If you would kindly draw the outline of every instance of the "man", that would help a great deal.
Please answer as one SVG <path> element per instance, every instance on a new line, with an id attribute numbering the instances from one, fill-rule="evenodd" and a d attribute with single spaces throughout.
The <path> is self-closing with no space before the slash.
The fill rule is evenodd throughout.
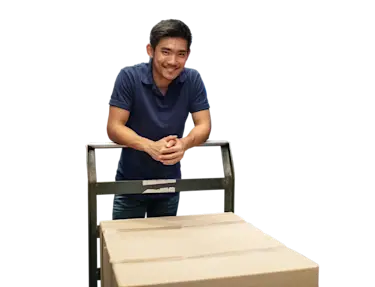
<path id="1" fill-rule="evenodd" d="M 114 142 L 128 146 L 122 150 L 115 180 L 181 179 L 181 166 L 180 162 L 187 150 L 204 142 L 209 138 L 211 127 L 211 120 L 205 86 L 197 70 L 185 68 L 185 64 L 189 56 L 192 37 L 190 30 L 184 23 L 178 20 L 164 20 L 155 25 L 151 31 L 150 42 L 147 46 L 147 52 L 150 58 L 149 63 L 143 63 L 123 68 L 118 75 L 111 95 L 107 131 L 109 138 Z M 179 202 L 179 192 L 175 193 L 115 195 L 113 205 L 113 219 L 141 218 L 146 217 L 167 216 L 176 216 Z M 186 137 L 183 137 L 185 122 L 190 112 L 195 126 Z"/>

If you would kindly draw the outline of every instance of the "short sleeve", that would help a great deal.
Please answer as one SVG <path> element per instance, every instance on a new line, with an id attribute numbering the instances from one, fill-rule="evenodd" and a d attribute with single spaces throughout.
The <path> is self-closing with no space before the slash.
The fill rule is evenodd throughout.
<path id="1" fill-rule="evenodd" d="M 118 75 L 115 82 L 112 94 L 110 100 L 109 105 L 118 107 L 126 110 L 131 111 L 133 100 L 133 91 L 131 77 L 129 77 L 128 72 L 123 69 L 122 69 Z"/>
<path id="2" fill-rule="evenodd" d="M 208 109 L 210 108 L 208 100 L 207 95 L 206 89 L 203 81 L 200 75 L 197 71 L 193 70 L 191 76 L 192 86 L 190 98 L 190 102 L 189 109 L 190 113 L 194 113 L 199 111 Z"/>

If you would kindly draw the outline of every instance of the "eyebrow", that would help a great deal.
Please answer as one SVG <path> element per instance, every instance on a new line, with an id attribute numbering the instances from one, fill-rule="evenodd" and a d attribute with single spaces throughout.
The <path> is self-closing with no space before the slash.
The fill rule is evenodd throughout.
<path id="1" fill-rule="evenodd" d="M 166 47 L 162 47 L 161 50 L 168 51 L 172 51 L 172 49 Z M 188 51 L 184 50 L 180 50 L 177 52 L 182 52 L 186 53 Z"/>

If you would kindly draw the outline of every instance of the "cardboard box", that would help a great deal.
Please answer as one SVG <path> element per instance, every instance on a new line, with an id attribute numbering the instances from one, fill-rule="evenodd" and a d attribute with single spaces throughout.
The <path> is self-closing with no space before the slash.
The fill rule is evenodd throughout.
<path id="1" fill-rule="evenodd" d="M 100 222 L 101 236 L 101 281 L 102 287 L 136 287 L 140 286 L 175 287 L 318 287 L 318 265 L 300 254 L 292 250 L 234 214 L 229 212 L 227 213 L 170 217 L 120 220 Z"/>

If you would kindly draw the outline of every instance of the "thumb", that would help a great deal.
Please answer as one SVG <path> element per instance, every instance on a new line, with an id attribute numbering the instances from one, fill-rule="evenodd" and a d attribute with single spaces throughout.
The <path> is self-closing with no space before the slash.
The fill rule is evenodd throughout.
<path id="1" fill-rule="evenodd" d="M 169 142 L 168 140 L 167 146 L 168 148 L 173 146 L 173 144 L 174 146 L 176 142 L 174 141 L 176 140 L 170 140 Z"/>
<path id="2" fill-rule="evenodd" d="M 177 138 L 177 136 L 175 135 L 171 135 L 164 138 L 166 139 L 164 140 L 169 141 Z"/>

